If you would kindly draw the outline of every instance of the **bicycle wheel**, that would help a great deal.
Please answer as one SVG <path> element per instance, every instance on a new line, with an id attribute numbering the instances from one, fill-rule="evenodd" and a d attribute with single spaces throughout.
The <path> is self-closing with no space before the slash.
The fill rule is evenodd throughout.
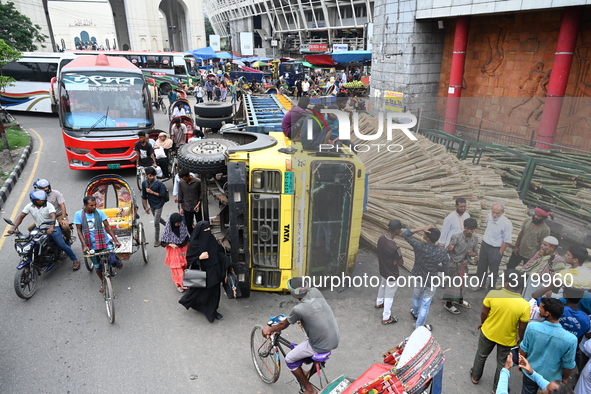
<path id="1" fill-rule="evenodd" d="M 145 233 L 143 223 L 139 222 L 138 225 L 138 242 L 141 249 L 143 259 L 145 264 L 149 263 L 148 262 L 148 250 L 147 252 Z"/>
<path id="2" fill-rule="evenodd" d="M 261 379 L 266 383 L 273 383 L 277 381 L 280 375 L 280 354 L 275 346 L 273 346 L 271 339 L 262 336 L 262 328 L 260 325 L 256 325 L 252 330 L 250 339 L 251 343 L 251 354 L 254 365 Z"/>
<path id="3" fill-rule="evenodd" d="M 173 178 L 173 183 L 175 178 L 178 173 L 178 160 L 176 155 L 173 155 L 171 158 L 171 163 L 169 173 L 172 180 Z"/>
<path id="4" fill-rule="evenodd" d="M 110 323 L 113 323 L 115 320 L 115 315 L 114 294 L 110 277 L 104 277 L 104 282 L 103 286 L 104 294 L 103 292 L 107 311 L 107 316 Z"/>
<path id="5" fill-rule="evenodd" d="M 141 193 L 142 188 L 142 184 L 143 182 L 146 178 L 145 171 L 142 169 L 137 168 L 136 178 L 139 192 Z"/>
<path id="6" fill-rule="evenodd" d="M 94 267 L 94 265 L 92 259 L 87 257 L 84 257 L 84 262 L 86 267 L 89 272 L 92 272 Z"/>

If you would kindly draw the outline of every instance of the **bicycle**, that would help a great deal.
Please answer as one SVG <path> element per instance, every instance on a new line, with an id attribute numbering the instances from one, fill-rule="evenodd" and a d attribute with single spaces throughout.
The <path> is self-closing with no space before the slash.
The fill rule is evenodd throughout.
<path id="1" fill-rule="evenodd" d="M 159 107 L 166 116 L 167 113 L 167 106 L 165 104 L 162 96 L 158 96 L 158 103 Z"/>
<path id="2" fill-rule="evenodd" d="M 279 379 L 281 367 L 280 359 L 282 354 L 285 359 L 286 353 L 283 346 L 289 347 L 290 351 L 298 345 L 282 337 L 279 332 L 272 333 L 268 338 L 262 337 L 262 331 L 263 327 L 259 325 L 255 325 L 251 332 L 251 354 L 255 368 L 261 379 L 266 383 L 270 384 L 274 383 Z M 322 381 L 324 376 L 327 385 L 329 382 L 324 371 L 324 367 L 332 352 L 315 354 L 315 355 L 305 359 L 304 363 L 312 365 L 306 376 L 308 380 L 316 373 L 319 378 L 319 386 L 312 384 L 316 390 L 320 391 L 323 386 Z M 287 317 L 284 315 L 279 315 L 271 318 L 267 324 L 272 327 Z M 301 392 L 303 388 L 300 383 Z"/>
<path id="3" fill-rule="evenodd" d="M 113 288 L 111 281 L 111 277 L 115 275 L 113 272 L 113 267 L 109 263 L 109 256 L 114 252 L 110 250 L 106 250 L 94 253 L 92 249 L 88 254 L 84 255 L 84 257 L 90 259 L 95 256 L 99 257 L 101 262 L 103 278 L 102 283 L 103 294 L 106 306 L 108 319 L 111 324 L 115 322 L 115 312 L 114 297 L 115 299 Z"/>

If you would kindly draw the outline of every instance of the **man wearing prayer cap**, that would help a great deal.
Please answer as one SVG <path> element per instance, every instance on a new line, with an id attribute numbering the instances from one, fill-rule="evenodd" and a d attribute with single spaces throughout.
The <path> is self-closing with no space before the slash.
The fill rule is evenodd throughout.
<path id="1" fill-rule="evenodd" d="M 513 269 L 522 263 L 529 261 L 535 255 L 544 239 L 546 237 L 550 235 L 550 229 L 546 223 L 543 223 L 550 214 L 550 208 L 540 206 L 535 209 L 534 214 L 531 218 L 527 218 L 523 223 L 512 253 L 507 264 L 507 269 Z"/>
<path id="2" fill-rule="evenodd" d="M 543 240 L 538 250 L 532 258 L 521 268 L 521 272 L 526 273 L 527 277 L 526 285 L 523 292 L 523 296 L 527 301 L 532 297 L 532 293 L 550 282 L 556 272 L 558 272 L 566 268 L 565 260 L 556 252 L 559 242 L 554 236 L 546 236 Z"/>

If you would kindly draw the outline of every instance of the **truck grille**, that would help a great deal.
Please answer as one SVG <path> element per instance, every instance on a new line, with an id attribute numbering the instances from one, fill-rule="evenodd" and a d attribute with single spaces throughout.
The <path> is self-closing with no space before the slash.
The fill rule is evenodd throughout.
<path id="1" fill-rule="evenodd" d="M 278 268 L 279 262 L 278 256 L 279 256 L 280 201 L 278 195 L 251 194 L 251 228 L 252 250 L 252 261 L 255 266 L 271 268 Z"/>

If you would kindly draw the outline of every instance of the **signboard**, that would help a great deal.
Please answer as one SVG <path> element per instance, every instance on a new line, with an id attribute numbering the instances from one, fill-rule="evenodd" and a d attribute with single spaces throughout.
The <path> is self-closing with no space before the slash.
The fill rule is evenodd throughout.
<path id="1" fill-rule="evenodd" d="M 144 83 L 142 76 L 135 75 L 127 73 L 116 73 L 110 72 L 102 74 L 100 71 L 95 72 L 81 73 L 65 73 L 63 76 L 63 82 L 68 91 L 99 91 L 122 92 L 138 91 Z"/>
<path id="2" fill-rule="evenodd" d="M 310 44 L 301 44 L 300 47 L 300 53 L 322 53 L 327 52 L 328 48 L 328 44 L 324 43 L 312 43 Z"/>
<path id="3" fill-rule="evenodd" d="M 220 36 L 218 35 L 209 35 L 209 43 L 213 50 L 216 51 L 221 51 L 221 47 Z"/>
<path id="4" fill-rule="evenodd" d="M 333 44 L 333 51 L 331 52 L 335 53 L 339 52 L 348 51 L 348 44 Z"/>
<path id="5" fill-rule="evenodd" d="M 240 32 L 240 48 L 242 56 L 254 56 L 253 34 L 252 32 Z"/>
<path id="6" fill-rule="evenodd" d="M 272 48 L 273 47 L 277 47 L 278 45 L 278 40 L 272 39 L 270 44 Z"/>
<path id="7" fill-rule="evenodd" d="M 385 109 L 396 112 L 403 112 L 403 93 L 390 91 L 384 91 Z"/>

